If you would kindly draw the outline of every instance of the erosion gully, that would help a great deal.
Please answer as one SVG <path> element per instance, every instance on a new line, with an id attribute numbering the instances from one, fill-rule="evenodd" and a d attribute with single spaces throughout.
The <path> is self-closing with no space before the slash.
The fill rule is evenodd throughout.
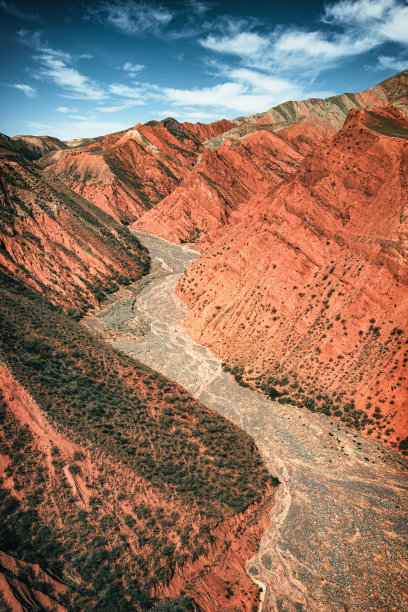
<path id="1" fill-rule="evenodd" d="M 207 348 L 192 341 L 183 327 L 187 307 L 174 293 L 180 275 L 200 254 L 185 245 L 175 245 L 148 234 L 136 233 L 137 237 L 149 250 L 156 270 L 145 287 L 135 293 L 127 290 L 101 312 L 98 318 L 87 317 L 85 323 L 97 330 L 118 349 L 133 356 L 181 385 L 200 401 L 232 421 L 253 437 L 271 474 L 280 480 L 270 518 L 270 525 L 263 535 L 257 554 L 247 562 L 247 572 L 263 590 L 262 612 L 345 611 L 408 611 L 408 477 L 408 461 L 393 451 L 326 416 L 270 401 L 261 394 L 239 386 L 231 375 L 223 372 L 220 360 Z"/>

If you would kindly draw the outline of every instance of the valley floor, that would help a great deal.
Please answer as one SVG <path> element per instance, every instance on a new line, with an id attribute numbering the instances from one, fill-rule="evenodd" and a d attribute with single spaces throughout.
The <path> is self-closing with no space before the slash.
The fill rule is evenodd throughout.
<path id="1" fill-rule="evenodd" d="M 99 317 L 86 317 L 84 322 L 104 335 L 115 347 L 131 355 L 182 385 L 200 401 L 240 426 L 253 437 L 272 475 L 277 476 L 282 483 L 276 490 L 276 501 L 272 509 L 270 526 L 263 535 L 257 555 L 247 563 L 247 572 L 267 587 L 261 611 L 336 611 L 383 612 L 408 609 L 407 551 L 408 533 L 408 461 L 393 451 L 328 417 L 270 401 L 262 395 L 238 385 L 232 376 L 223 372 L 220 361 L 206 348 L 195 343 L 189 338 L 182 325 L 187 308 L 173 292 L 183 271 L 199 254 L 184 245 L 174 245 L 147 234 L 137 233 L 139 240 L 148 248 L 159 273 L 151 275 L 151 282 L 134 293 L 125 289 L 121 300 L 103 310 Z"/>

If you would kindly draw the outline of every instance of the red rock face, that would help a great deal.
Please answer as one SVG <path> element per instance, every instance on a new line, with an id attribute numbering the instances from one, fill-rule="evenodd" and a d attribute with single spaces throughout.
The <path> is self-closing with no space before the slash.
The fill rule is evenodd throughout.
<path id="1" fill-rule="evenodd" d="M 228 362 L 246 367 L 247 380 L 255 384 L 257 375 L 264 375 L 263 382 L 269 377 L 289 401 L 322 409 L 330 405 L 332 412 L 367 432 L 393 444 L 408 434 L 406 364 L 408 357 L 407 331 L 408 299 L 407 245 L 408 213 L 406 196 L 408 169 L 408 120 L 391 107 L 376 112 L 352 110 L 341 132 L 318 146 L 305 159 L 297 173 L 276 188 L 265 189 L 252 200 L 248 217 L 226 234 L 192 265 L 181 281 L 178 292 L 190 307 L 185 326 L 195 339 L 208 345 Z"/>
<path id="2" fill-rule="evenodd" d="M 196 164 L 202 141 L 218 135 L 232 126 L 230 122 L 224 120 L 209 125 L 199 124 L 180 124 L 173 119 L 167 119 L 161 122 L 151 122 L 145 125 L 138 124 L 126 132 L 110 135 L 100 142 L 92 143 L 83 149 L 61 154 L 49 155 L 42 165 L 49 163 L 48 172 L 56 176 L 68 186 L 119 220 L 129 223 L 135 220 L 174 190 Z"/>
<path id="3" fill-rule="evenodd" d="M 45 178 L 37 166 L 11 150 L 1 149 L 0 162 L 1 183 L 0 200 L 1 219 L 0 232 L 0 264 L 2 268 L 22 279 L 48 295 L 52 301 L 81 310 L 97 303 L 97 295 L 108 289 L 113 281 L 139 278 L 148 262 L 147 255 L 138 242 L 128 231 L 110 217 L 51 177 Z"/>

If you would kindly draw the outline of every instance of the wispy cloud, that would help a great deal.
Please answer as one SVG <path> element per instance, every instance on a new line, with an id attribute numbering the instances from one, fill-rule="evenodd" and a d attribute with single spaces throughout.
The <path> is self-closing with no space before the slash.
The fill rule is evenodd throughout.
<path id="1" fill-rule="evenodd" d="M 128 75 L 132 78 L 136 76 L 138 72 L 139 72 L 145 68 L 146 67 L 142 64 L 134 64 L 130 62 L 125 62 L 122 68 L 122 70 L 123 70 L 128 73 Z"/>
<path id="2" fill-rule="evenodd" d="M 137 34 L 148 33 L 155 34 L 161 31 L 163 27 L 167 26 L 173 18 L 173 12 L 167 7 L 160 3 L 132 0 L 113 0 L 100 2 L 97 6 L 88 8 L 85 18 L 89 19 L 93 19 L 103 24 L 112 26 L 128 34 Z"/>
<path id="3" fill-rule="evenodd" d="M 397 0 L 341 0 L 341 1 L 325 8 L 325 12 L 323 18 L 324 22 L 331 24 L 357 28 L 361 31 L 371 31 L 373 36 L 379 42 L 386 40 L 404 44 L 408 42 L 408 7 L 405 2 Z"/>
<path id="4" fill-rule="evenodd" d="M 216 108 L 224 113 L 247 114 L 266 109 L 286 99 L 293 99 L 302 94 L 302 88 L 284 79 L 269 77 L 262 73 L 250 69 L 239 68 L 230 70 L 229 81 L 206 88 L 196 89 L 181 89 L 167 88 L 163 90 L 168 101 L 176 106 L 206 108 Z"/>
<path id="5" fill-rule="evenodd" d="M 73 65 L 73 57 L 68 53 L 50 48 L 47 42 L 43 42 L 39 32 L 32 32 L 24 30 L 20 30 L 17 34 L 20 42 L 34 49 L 36 53 L 32 58 L 38 63 L 38 68 L 31 75 L 38 79 L 50 80 L 63 89 L 62 96 L 67 98 L 76 99 L 99 100 L 105 97 L 104 91 L 94 80 L 79 72 Z"/>
<path id="6" fill-rule="evenodd" d="M 133 100 L 139 100 L 141 105 L 146 103 L 143 99 L 143 94 L 140 87 L 131 87 L 127 85 L 123 84 L 114 83 L 109 86 L 109 90 L 112 94 L 126 98 L 130 98 Z"/>
<path id="7" fill-rule="evenodd" d="M 9 84 L 8 86 L 19 90 L 23 92 L 27 97 L 34 98 L 36 95 L 36 89 L 31 86 L 27 84 L 21 84 L 17 83 L 19 84 Z"/>
<path id="8" fill-rule="evenodd" d="M 72 113 L 76 112 L 76 109 L 71 109 L 67 107 L 63 106 L 58 106 L 60 107 L 55 108 L 55 111 L 59 112 L 63 114 Z"/>
<path id="9" fill-rule="evenodd" d="M 118 104 L 110 106 L 99 106 L 94 109 L 98 112 L 107 113 L 118 113 L 124 110 L 131 108 L 135 106 L 140 106 L 145 104 L 146 102 L 140 98 L 138 99 L 124 99 Z"/>
<path id="10" fill-rule="evenodd" d="M 374 67 L 378 70 L 390 70 L 394 72 L 399 72 L 408 68 L 408 58 L 403 58 L 392 56 L 388 56 L 380 55 L 378 58 L 377 65 Z"/>
<path id="11" fill-rule="evenodd" d="M 212 35 L 208 35 L 205 39 L 201 39 L 200 43 L 204 48 L 209 49 L 218 53 L 236 55 L 242 57 L 246 57 L 250 58 L 259 56 L 265 52 L 270 50 L 270 40 L 266 37 L 254 32 L 248 31 L 241 31 L 220 36 Z"/>
<path id="12" fill-rule="evenodd" d="M 321 27 L 314 29 L 306 29 L 278 26 L 266 34 L 264 28 L 258 28 L 257 24 L 234 20 L 215 26 L 215 31 L 200 39 L 201 46 L 218 54 L 227 54 L 237 57 L 245 66 L 261 68 L 276 74 L 294 70 L 298 74 L 301 69 L 309 78 L 347 58 L 355 57 L 375 49 L 385 42 L 391 42 L 403 44 L 408 43 L 408 6 L 402 0 L 341 0 L 339 2 L 326 6 L 321 17 Z"/>
<path id="13" fill-rule="evenodd" d="M 23 11 L 17 7 L 14 3 L 8 2 L 4 0 L 0 0 L 0 7 L 7 13 L 15 17 L 40 23 L 42 22 L 41 16 L 37 14 L 29 13 Z"/>
<path id="14" fill-rule="evenodd" d="M 187 7 L 192 11 L 198 15 L 201 16 L 208 12 L 210 9 L 210 5 L 207 3 L 200 0 L 189 0 L 187 3 Z"/>
<path id="15" fill-rule="evenodd" d="M 26 126 L 31 132 L 38 133 L 47 133 L 64 140 L 74 139 L 80 137 L 94 137 L 104 135 L 108 133 L 116 132 L 130 128 L 129 122 L 123 121 L 102 121 L 95 118 L 84 117 L 76 120 L 69 119 L 69 121 L 55 123 L 44 123 L 32 121 L 27 121 Z"/>

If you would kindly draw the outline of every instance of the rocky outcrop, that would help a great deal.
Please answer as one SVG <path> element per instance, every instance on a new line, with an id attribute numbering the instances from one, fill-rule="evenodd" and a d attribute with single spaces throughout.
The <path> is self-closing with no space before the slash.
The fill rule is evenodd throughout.
<path id="1" fill-rule="evenodd" d="M 148 255 L 130 232 L 99 209 L 51 177 L 46 178 L 37 166 L 13 150 L 13 141 L 4 137 L 2 141 L 3 147 L 0 151 L 0 264 L 2 269 L 46 293 L 53 301 L 80 310 L 84 310 L 98 301 L 117 282 L 127 282 L 138 279 L 148 268 Z"/>
<path id="2" fill-rule="evenodd" d="M 391 106 L 377 111 L 351 111 L 341 132 L 319 145 L 305 158 L 298 172 L 275 189 L 265 188 L 248 206 L 250 215 L 226 234 L 192 265 L 181 281 L 178 291 L 189 307 L 186 325 L 193 338 L 208 345 L 250 383 L 281 399 L 338 416 L 348 423 L 395 445 L 408 434 L 406 362 L 408 358 L 406 328 L 408 310 L 407 221 L 408 120 Z"/>

